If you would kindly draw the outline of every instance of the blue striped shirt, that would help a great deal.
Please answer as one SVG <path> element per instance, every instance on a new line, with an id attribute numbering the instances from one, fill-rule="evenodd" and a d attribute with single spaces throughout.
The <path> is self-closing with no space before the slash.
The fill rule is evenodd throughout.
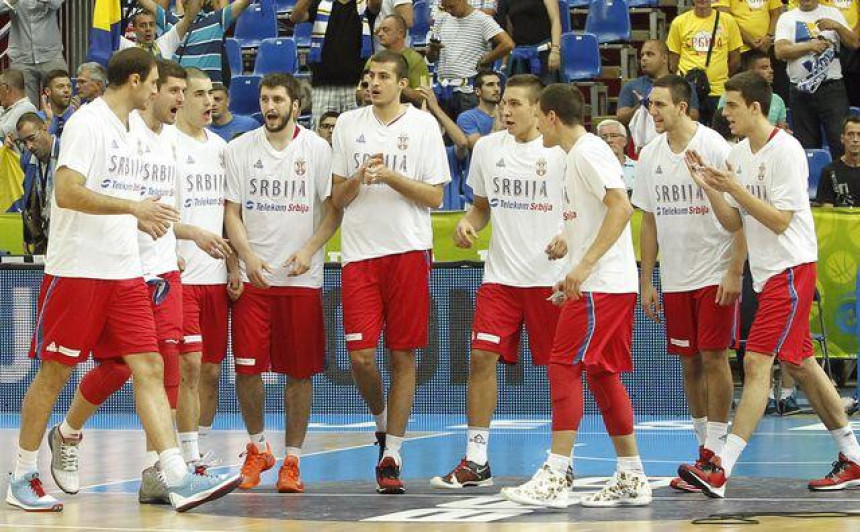
<path id="1" fill-rule="evenodd" d="M 185 67 L 196 67 L 207 73 L 213 82 L 222 80 L 222 52 L 224 35 L 234 22 L 232 8 L 229 6 L 216 11 L 202 12 L 198 15 L 185 39 L 174 55 L 173 60 L 178 62 Z M 156 21 L 160 33 L 179 22 L 179 18 L 158 6 Z"/>

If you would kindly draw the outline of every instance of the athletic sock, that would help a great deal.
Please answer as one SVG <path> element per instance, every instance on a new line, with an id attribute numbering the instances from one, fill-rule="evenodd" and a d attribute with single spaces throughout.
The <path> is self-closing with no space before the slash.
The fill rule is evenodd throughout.
<path id="1" fill-rule="evenodd" d="M 849 460 L 856 464 L 860 464 L 860 446 L 850 424 L 844 427 L 830 431 L 830 432 L 837 444 L 840 452 Z"/>
<path id="2" fill-rule="evenodd" d="M 266 452 L 267 448 L 267 445 L 263 431 L 262 433 L 248 435 L 252 444 L 254 443 L 258 451 L 262 453 Z"/>
<path id="3" fill-rule="evenodd" d="M 698 446 L 704 446 L 707 439 L 707 433 L 708 417 L 703 417 L 701 418 L 692 418 L 694 431 L 698 442 Z"/>
<path id="4" fill-rule="evenodd" d="M 82 429 L 76 429 L 69 425 L 65 418 L 59 427 L 59 431 L 61 436 L 67 439 L 80 439 L 82 435 Z"/>
<path id="5" fill-rule="evenodd" d="M 466 456 L 466 460 L 470 461 L 482 466 L 486 464 L 488 460 L 489 428 L 478 428 L 470 427 L 468 430 L 468 435 Z"/>
<path id="6" fill-rule="evenodd" d="M 622 472 L 631 472 L 640 474 L 644 474 L 644 468 L 641 459 L 639 455 L 635 455 L 633 456 L 624 456 L 626 457 L 619 456 L 617 459 L 617 471 Z"/>
<path id="7" fill-rule="evenodd" d="M 728 423 L 714 422 L 709 421 L 707 424 L 707 438 L 704 447 L 716 454 L 720 454 L 724 448 L 726 435 L 728 430 Z"/>
<path id="8" fill-rule="evenodd" d="M 378 432 L 387 433 L 387 405 L 380 414 L 373 416 L 376 426 L 376 431 Z"/>
<path id="9" fill-rule="evenodd" d="M 302 451 L 300 447 L 295 447 L 287 446 L 286 449 L 286 453 L 285 451 L 286 456 L 293 456 L 299 460 L 300 460 L 302 453 Z"/>
<path id="10" fill-rule="evenodd" d="M 400 454 L 400 451 L 405 437 L 388 434 L 386 436 L 386 445 L 383 454 L 383 458 L 390 457 L 394 459 L 396 464 L 400 466 L 402 462 Z"/>
<path id="11" fill-rule="evenodd" d="M 17 459 L 15 471 L 13 475 L 15 479 L 20 479 L 26 474 L 38 471 L 38 449 L 34 451 L 28 451 L 18 447 Z"/>
<path id="12" fill-rule="evenodd" d="M 177 435 L 183 458 L 186 463 L 190 463 L 198 461 L 200 458 L 198 439 L 198 432 L 182 432 Z"/>
<path id="13" fill-rule="evenodd" d="M 731 433 L 727 435 L 724 449 L 720 455 L 722 467 L 724 469 L 726 477 L 730 476 L 734 467 L 747 444 L 747 442 L 737 435 Z"/>
<path id="14" fill-rule="evenodd" d="M 156 466 L 159 460 L 159 454 L 155 451 L 146 451 L 144 458 L 144 469 Z"/>
<path id="15" fill-rule="evenodd" d="M 169 487 L 174 487 L 180 485 L 184 480 L 188 474 L 188 469 L 183 459 L 179 448 L 171 448 L 164 451 L 159 454 L 159 462 L 161 470 L 165 476 L 166 482 Z"/>
<path id="16" fill-rule="evenodd" d="M 566 475 L 568 468 L 571 464 L 571 457 L 550 453 L 549 453 L 545 464 L 552 470 L 563 475 Z"/>

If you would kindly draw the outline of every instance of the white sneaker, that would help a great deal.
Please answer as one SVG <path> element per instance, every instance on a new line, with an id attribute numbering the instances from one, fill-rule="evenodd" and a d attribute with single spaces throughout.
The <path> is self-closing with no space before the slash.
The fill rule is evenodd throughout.
<path id="1" fill-rule="evenodd" d="M 82 435 L 77 438 L 66 438 L 60 433 L 59 426 L 54 426 L 49 433 L 48 442 L 51 453 L 51 473 L 56 483 L 65 493 L 75 494 L 80 490 L 79 474 L 79 446 L 82 440 Z"/>
<path id="2" fill-rule="evenodd" d="M 536 472 L 530 480 L 520 486 L 503 488 L 500 495 L 508 500 L 520 504 L 535 506 L 558 508 L 566 508 L 570 503 L 568 496 L 569 488 L 565 474 L 554 471 L 548 465 L 544 465 Z"/>
<path id="3" fill-rule="evenodd" d="M 652 497 L 652 491 L 646 475 L 627 471 L 616 471 L 614 475 L 600 491 L 581 499 L 581 505 L 587 507 L 645 506 L 651 503 Z"/>

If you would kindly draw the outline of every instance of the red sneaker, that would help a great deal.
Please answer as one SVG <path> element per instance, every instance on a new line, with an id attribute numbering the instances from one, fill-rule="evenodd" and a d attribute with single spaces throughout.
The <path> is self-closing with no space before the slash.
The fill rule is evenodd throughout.
<path id="1" fill-rule="evenodd" d="M 271 451 L 270 445 L 266 442 L 266 451 L 262 452 L 258 451 L 255 443 L 247 443 L 244 462 L 241 468 L 242 481 L 238 488 L 245 490 L 250 489 L 256 486 L 260 483 L 260 476 L 262 472 L 272 468 L 275 464 L 276 460 Z"/>
<path id="2" fill-rule="evenodd" d="M 678 491 L 689 493 L 701 493 L 702 489 L 696 485 L 690 483 L 679 477 L 675 477 L 670 483 L 670 487 Z M 713 452 L 703 446 L 699 446 L 699 456 L 695 464 L 698 467 L 702 467 L 714 456 Z"/>
<path id="3" fill-rule="evenodd" d="M 398 466 L 393 458 L 389 456 L 382 459 L 376 468 L 377 492 L 383 494 L 402 494 L 406 492 L 400 477 L 400 466 Z"/>
<path id="4" fill-rule="evenodd" d="M 700 487 L 707 496 L 714 498 L 724 498 L 727 479 L 725 472 L 721 465 L 721 459 L 717 456 L 712 456 L 710 460 L 700 465 L 699 463 L 692 465 L 683 464 L 679 467 L 678 472 L 679 476 L 686 482 Z"/>
<path id="5" fill-rule="evenodd" d="M 810 481 L 808 485 L 808 489 L 815 491 L 840 490 L 860 486 L 860 465 L 847 459 L 841 452 L 837 461 L 832 463 L 833 469 L 824 478 Z"/>
<path id="6" fill-rule="evenodd" d="M 278 479 L 276 488 L 279 493 L 302 493 L 306 490 L 304 484 L 300 479 L 299 462 L 297 457 L 289 455 L 285 457 L 284 462 L 278 473 Z"/>

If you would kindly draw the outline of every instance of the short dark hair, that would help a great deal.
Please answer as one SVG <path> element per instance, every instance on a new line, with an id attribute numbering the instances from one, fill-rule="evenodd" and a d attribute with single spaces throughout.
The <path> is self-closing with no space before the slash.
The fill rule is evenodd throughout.
<path id="1" fill-rule="evenodd" d="M 501 81 L 502 77 L 501 74 L 493 70 L 485 69 L 478 72 L 473 79 L 473 89 L 480 89 L 484 83 L 485 78 L 492 76 L 497 76 Z"/>
<path id="2" fill-rule="evenodd" d="M 168 78 L 187 79 L 188 75 L 185 69 L 178 64 L 172 61 L 161 59 L 157 59 L 158 75 L 157 86 L 159 90 L 163 84 L 167 82 Z"/>
<path id="3" fill-rule="evenodd" d="M 129 17 L 132 23 L 136 23 L 139 16 L 144 15 L 152 17 L 153 19 L 157 19 L 156 15 L 148 10 L 142 9 L 138 9 Z"/>
<path id="4" fill-rule="evenodd" d="M 668 57 L 669 55 L 669 49 L 667 44 L 665 41 L 658 39 L 649 39 L 643 42 L 643 48 L 645 44 L 654 44 L 658 49 L 662 55 Z"/>
<path id="5" fill-rule="evenodd" d="M 28 112 L 21 115 L 16 123 L 16 130 L 21 128 L 25 123 L 31 123 L 39 127 L 43 126 L 46 124 L 45 120 L 36 113 L 32 112 Z"/>
<path id="6" fill-rule="evenodd" d="M 756 62 L 762 59 L 770 59 L 769 55 L 758 50 L 751 49 L 743 54 L 743 70 L 747 71 L 751 70 L 754 66 Z"/>
<path id="7" fill-rule="evenodd" d="M 340 112 L 339 112 L 335 110 L 328 110 L 321 115 L 319 119 L 319 123 L 328 118 L 337 118 L 340 116 Z"/>
<path id="8" fill-rule="evenodd" d="M 845 117 L 842 123 L 841 132 L 844 133 L 847 128 L 848 124 L 860 124 L 860 116 L 856 115 L 849 115 Z"/>
<path id="9" fill-rule="evenodd" d="M 743 99 L 747 106 L 755 102 L 759 103 L 763 115 L 767 116 L 769 112 L 773 92 L 770 84 L 761 76 L 755 72 L 747 71 L 732 76 L 725 84 L 725 92 L 733 91 L 740 92 Z"/>
<path id="10" fill-rule="evenodd" d="M 659 87 L 668 89 L 670 93 L 672 101 L 675 105 L 685 102 L 689 107 L 692 96 L 692 90 L 689 82 L 683 77 L 673 74 L 669 74 L 654 81 L 653 88 Z"/>
<path id="11" fill-rule="evenodd" d="M 533 74 L 518 74 L 509 78 L 506 83 L 506 88 L 517 87 L 525 88 L 528 90 L 529 100 L 533 103 L 537 102 L 540 98 L 542 92 L 546 85 L 539 77 Z"/>
<path id="12" fill-rule="evenodd" d="M 0 74 L 3 78 L 4 83 L 10 87 L 21 91 L 25 91 L 25 80 L 23 72 L 17 69 L 7 69 Z"/>
<path id="13" fill-rule="evenodd" d="M 402 31 L 406 35 L 408 35 L 408 30 L 409 28 L 405 19 L 400 15 L 395 13 L 385 17 L 383 20 L 388 19 L 393 19 L 398 29 Z"/>
<path id="14" fill-rule="evenodd" d="M 583 123 L 584 111 L 584 100 L 580 91 L 576 86 L 562 83 L 555 83 L 546 87 L 541 94 L 540 99 L 540 108 L 543 114 L 547 114 L 551 111 L 554 111 L 564 125 L 569 126 L 580 125 Z"/>
<path id="15" fill-rule="evenodd" d="M 292 102 L 302 101 L 302 89 L 298 80 L 293 75 L 286 73 L 277 72 L 267 74 L 261 79 L 259 86 L 261 90 L 265 87 L 269 88 L 284 87 Z"/>
<path id="16" fill-rule="evenodd" d="M 374 53 L 370 60 L 371 63 L 386 63 L 395 65 L 395 73 L 399 79 L 408 78 L 409 72 L 409 67 L 405 58 L 401 53 L 388 50 L 381 50 L 381 51 Z"/>
<path id="17" fill-rule="evenodd" d="M 221 82 L 213 82 L 212 84 L 212 88 L 213 92 L 216 91 L 222 91 L 228 93 L 228 98 L 229 96 L 229 91 L 227 87 Z"/>
<path id="18" fill-rule="evenodd" d="M 128 82 L 131 75 L 136 74 L 145 80 L 156 65 L 156 60 L 154 56 L 148 52 L 138 47 L 134 47 L 115 52 L 108 62 L 107 74 L 108 84 L 115 87 L 120 87 Z"/>
<path id="19" fill-rule="evenodd" d="M 44 86 L 47 87 L 56 79 L 62 78 L 66 78 L 70 79 L 70 75 L 67 71 L 60 69 L 56 69 L 48 72 L 45 76 L 43 82 Z"/>

